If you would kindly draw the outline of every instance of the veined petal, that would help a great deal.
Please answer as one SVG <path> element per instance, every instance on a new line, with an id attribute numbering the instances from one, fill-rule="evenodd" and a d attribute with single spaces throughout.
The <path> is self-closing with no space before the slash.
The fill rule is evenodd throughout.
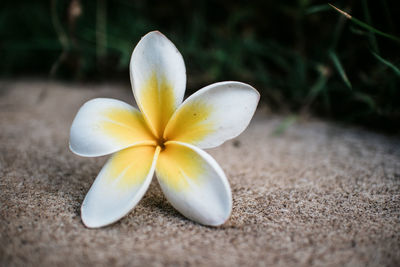
<path id="1" fill-rule="evenodd" d="M 160 153 L 156 168 L 156 174 L 160 185 L 168 201 L 181 213 L 188 218 L 202 224 L 215 226 L 223 224 L 229 218 L 232 208 L 232 200 L 230 187 L 226 177 L 223 171 L 214 159 L 208 154 L 202 150 L 191 145 L 173 141 L 167 143 L 165 149 Z"/>
<path id="2" fill-rule="evenodd" d="M 140 112 L 133 107 L 119 100 L 103 98 L 98 98 L 86 102 L 79 110 L 72 124 L 70 132 L 70 149 L 75 153 L 82 156 L 100 156 L 115 152 L 130 146 L 141 144 L 155 144 L 154 137 L 148 129 Z"/>
<path id="3" fill-rule="evenodd" d="M 158 137 L 161 137 L 166 124 L 176 109 L 182 101 L 186 85 L 186 72 L 183 58 L 173 43 L 157 30 L 149 33 L 142 38 L 133 51 L 130 63 L 130 77 L 134 95 L 137 103 L 153 133 Z"/>
<path id="4" fill-rule="evenodd" d="M 179 107 L 170 120 L 164 132 L 164 139 L 178 141 L 192 144 L 202 148 L 209 148 L 217 146 L 228 140 L 237 136 L 247 127 L 256 109 L 260 96 L 258 92 L 252 86 L 239 82 L 222 82 L 213 84 L 201 89 L 192 95 Z"/>
<path id="5" fill-rule="evenodd" d="M 127 214 L 140 200 L 146 192 L 154 174 L 155 165 L 160 149 L 152 146 L 141 146 L 137 147 L 131 147 L 116 153 L 110 158 L 97 177 L 85 198 L 81 208 L 81 215 L 83 223 L 88 227 L 93 228 L 105 226 L 118 220 Z"/>

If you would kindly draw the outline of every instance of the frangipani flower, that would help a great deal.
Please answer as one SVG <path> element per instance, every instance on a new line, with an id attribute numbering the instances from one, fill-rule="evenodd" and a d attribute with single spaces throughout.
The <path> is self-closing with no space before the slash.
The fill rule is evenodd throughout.
<path id="1" fill-rule="evenodd" d="M 117 221 L 133 209 L 146 192 L 155 172 L 161 188 L 169 202 L 182 214 L 188 218 L 201 224 L 215 226 L 223 224 L 229 217 L 232 209 L 232 199 L 230 187 L 224 172 L 215 160 L 202 149 L 215 147 L 227 140 L 238 136 L 248 125 L 254 113 L 259 100 L 259 93 L 251 86 L 238 82 L 221 82 L 210 85 L 196 92 L 182 103 L 186 84 L 186 72 L 183 58 L 172 42 L 159 32 L 150 32 L 142 38 L 134 50 L 130 62 L 130 76 L 134 96 L 140 111 L 122 101 L 105 98 L 99 98 L 88 101 L 79 110 L 72 124 L 70 132 L 70 150 L 79 155 L 88 157 L 101 156 L 114 153 L 99 173 L 83 202 L 81 209 L 81 216 L 84 224 L 88 227 L 102 227 Z"/>

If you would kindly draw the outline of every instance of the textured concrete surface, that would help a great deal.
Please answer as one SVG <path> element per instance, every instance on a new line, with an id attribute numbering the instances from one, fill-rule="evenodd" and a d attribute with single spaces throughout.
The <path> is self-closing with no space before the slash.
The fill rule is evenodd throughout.
<path id="1" fill-rule="evenodd" d="M 400 266 L 400 139 L 353 128 L 344 127 L 314 119 L 300 119 L 278 137 L 271 134 L 283 118 L 272 116 L 260 110 L 247 130 L 238 138 L 210 151 L 225 171 L 232 186 L 234 206 L 230 221 L 218 228 L 203 227 L 182 217 L 167 203 L 155 179 L 144 198 L 130 214 L 112 226 L 95 230 L 86 229 L 81 222 L 79 212 L 83 198 L 107 158 L 81 158 L 68 151 L 68 133 L 71 122 L 79 107 L 86 101 L 95 97 L 112 97 L 133 103 L 133 98 L 127 87 L 115 85 L 66 85 L 58 83 L 1 81 L 0 86 L 0 266 L 152 266 L 173 265 L 222 266 Z"/>

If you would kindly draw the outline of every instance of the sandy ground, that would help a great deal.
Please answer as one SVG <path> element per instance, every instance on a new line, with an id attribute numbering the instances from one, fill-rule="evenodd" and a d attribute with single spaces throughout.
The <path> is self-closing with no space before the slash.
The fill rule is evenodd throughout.
<path id="1" fill-rule="evenodd" d="M 81 158 L 68 151 L 68 133 L 73 117 L 84 102 L 95 97 L 111 97 L 133 103 L 133 97 L 128 89 L 115 85 L 87 86 L 65 85 L 57 83 L 2 81 L 0 85 L 0 266 L 152 266 L 173 265 L 220 266 L 382 266 L 400 266 L 400 139 L 353 128 L 349 128 L 313 119 L 298 121 L 279 137 L 271 134 L 283 118 L 259 111 L 249 127 L 240 137 L 210 151 L 225 171 L 232 186 L 234 204 L 232 216 L 226 224 L 218 228 L 205 227 L 185 219 L 168 204 L 155 179 L 144 198 L 130 214 L 112 226 L 95 230 L 85 228 L 81 222 L 79 211 L 84 196 L 107 158 Z"/>

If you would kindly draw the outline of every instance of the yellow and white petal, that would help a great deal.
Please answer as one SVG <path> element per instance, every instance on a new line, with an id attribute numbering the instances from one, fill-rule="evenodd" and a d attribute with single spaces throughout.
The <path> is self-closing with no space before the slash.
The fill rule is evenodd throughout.
<path id="1" fill-rule="evenodd" d="M 165 149 L 160 153 L 156 167 L 156 175 L 160 185 L 168 201 L 183 215 L 192 220 L 205 225 L 217 226 L 222 224 L 229 218 L 232 208 L 232 199 L 230 186 L 223 171 L 216 161 L 208 154 L 200 149 L 188 144 L 173 141 L 167 143 Z"/>
<path id="2" fill-rule="evenodd" d="M 70 149 L 76 154 L 89 157 L 106 155 L 134 145 L 145 144 L 155 144 L 154 138 L 147 126 L 140 112 L 133 107 L 119 100 L 103 98 L 98 98 L 86 102 L 79 110 L 72 124 L 70 131 Z"/>
<path id="3" fill-rule="evenodd" d="M 155 165 L 160 149 L 152 146 L 139 146 L 125 149 L 113 155 L 99 173 L 83 202 L 81 209 L 81 215 L 83 223 L 88 227 L 93 228 L 105 226 L 110 224 L 120 219 L 133 209 L 146 192 L 154 174 Z"/>
<path id="4" fill-rule="evenodd" d="M 130 75 L 133 92 L 137 103 L 153 133 L 158 137 L 161 137 L 166 124 L 176 109 L 181 103 L 183 98 L 186 85 L 186 72 L 183 58 L 173 43 L 158 31 L 153 31 L 144 36 L 136 46 L 132 54 L 130 64 Z"/>
<path id="5" fill-rule="evenodd" d="M 222 82 L 213 84 L 201 89 L 185 100 L 172 117 L 166 127 L 163 138 L 167 140 L 173 140 L 192 144 L 202 148 L 209 148 L 217 146 L 228 140 L 238 136 L 248 125 L 256 109 L 260 96 L 256 89 L 246 84 L 238 82 Z"/>

